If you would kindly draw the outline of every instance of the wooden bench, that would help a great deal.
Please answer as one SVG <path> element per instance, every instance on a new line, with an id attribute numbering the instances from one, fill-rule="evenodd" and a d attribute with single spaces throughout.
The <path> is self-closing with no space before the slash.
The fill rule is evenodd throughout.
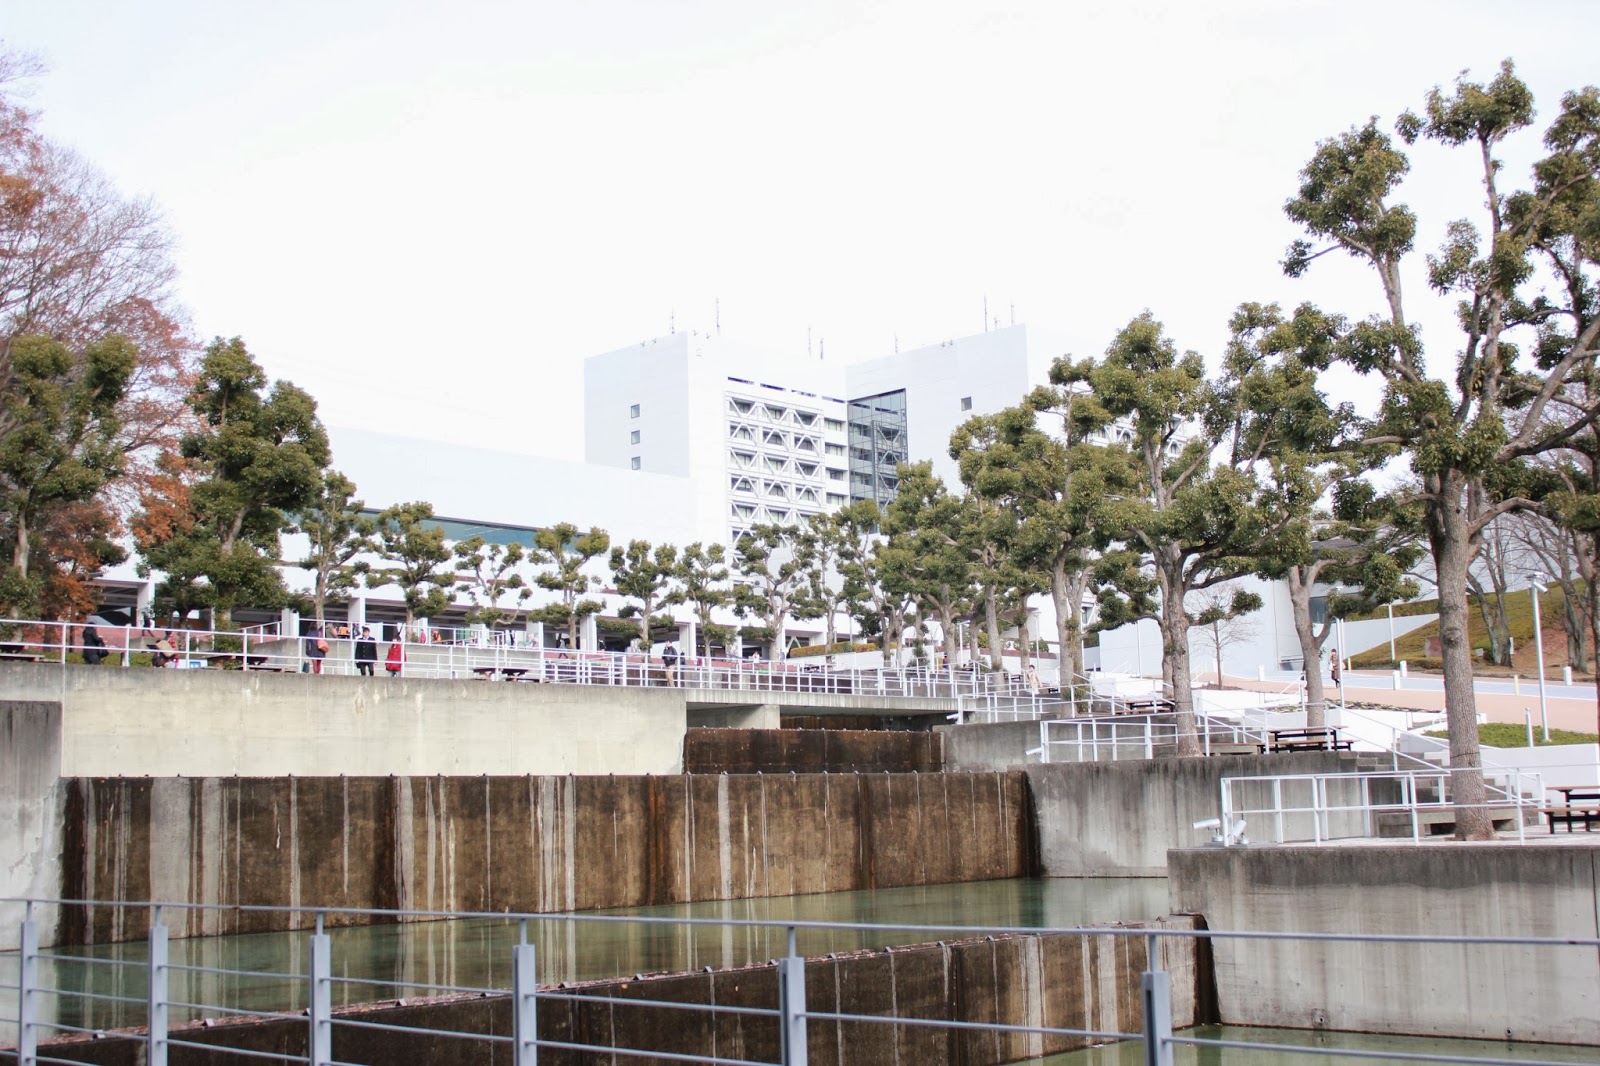
<path id="1" fill-rule="evenodd" d="M 1562 792 L 1566 798 L 1565 805 L 1540 808 L 1540 813 L 1546 818 L 1551 834 L 1555 834 L 1557 822 L 1565 823 L 1570 834 L 1574 823 L 1581 821 L 1584 825 L 1586 832 L 1591 831 L 1596 823 L 1600 821 L 1600 788 L 1588 786 L 1568 787 L 1555 786 L 1552 790 Z"/>
<path id="2" fill-rule="evenodd" d="M 1264 753 L 1266 749 L 1266 745 L 1258 743 L 1214 742 L 1209 747 L 1208 754 L 1212 756 L 1231 755 L 1258 755 Z"/>
<path id="3" fill-rule="evenodd" d="M 1347 739 L 1340 740 L 1337 728 L 1327 727 L 1318 728 L 1273 730 L 1270 734 L 1271 739 L 1270 750 L 1274 752 L 1282 752 L 1324 750 L 1351 750 L 1352 742 Z"/>

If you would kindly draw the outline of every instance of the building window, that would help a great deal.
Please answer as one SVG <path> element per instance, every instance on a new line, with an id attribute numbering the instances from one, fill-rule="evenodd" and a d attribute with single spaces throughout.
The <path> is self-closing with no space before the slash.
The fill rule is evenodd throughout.
<path id="1" fill-rule="evenodd" d="M 630 434 L 630 444 L 638 445 L 641 439 L 641 434 L 639 430 L 633 430 Z"/>
<path id="2" fill-rule="evenodd" d="M 629 413 L 629 418 L 640 418 L 640 404 L 634 404 L 630 406 Z"/>
<path id="3" fill-rule="evenodd" d="M 641 458 L 638 456 L 633 456 L 630 460 L 630 468 L 633 470 L 641 470 Z"/>
<path id="4" fill-rule="evenodd" d="M 843 432 L 845 427 L 844 421 L 838 419 L 828 418 L 824 420 L 825 429 L 830 432 Z"/>
<path id="5" fill-rule="evenodd" d="M 960 410 L 964 412 L 972 409 L 972 396 L 961 397 L 960 404 Z"/>
<path id="6" fill-rule="evenodd" d="M 829 456 L 844 457 L 846 453 L 845 445 L 830 442 L 825 444 L 826 454 Z"/>

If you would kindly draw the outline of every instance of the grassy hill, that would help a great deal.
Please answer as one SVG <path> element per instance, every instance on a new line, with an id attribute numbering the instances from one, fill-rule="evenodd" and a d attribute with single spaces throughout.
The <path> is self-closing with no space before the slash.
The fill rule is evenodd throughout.
<path id="1" fill-rule="evenodd" d="M 1506 606 L 1509 628 L 1516 647 L 1513 666 L 1505 672 L 1536 673 L 1536 654 L 1533 644 L 1534 633 L 1531 590 L 1524 589 L 1506 594 Z M 1563 592 L 1553 585 L 1539 596 L 1547 669 L 1559 668 L 1567 662 Z M 1439 635 L 1438 622 L 1434 621 L 1396 639 L 1396 658 L 1418 668 L 1438 668 L 1438 660 L 1424 655 L 1428 640 Z M 1478 661 L 1488 672 L 1503 669 L 1487 663 L 1486 656 L 1491 641 L 1474 597 L 1469 612 L 1469 636 L 1474 649 L 1482 649 L 1484 657 Z M 1353 657 L 1354 666 L 1383 668 L 1391 665 L 1388 643 L 1384 642 Z M 1437 599 L 1397 605 L 1396 617 L 1437 612 Z M 1386 617 L 1381 611 L 1363 617 Z"/>

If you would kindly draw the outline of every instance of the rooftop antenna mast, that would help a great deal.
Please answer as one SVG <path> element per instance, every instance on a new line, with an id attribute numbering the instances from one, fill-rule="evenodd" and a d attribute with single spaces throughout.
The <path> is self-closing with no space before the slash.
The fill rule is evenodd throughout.
<path id="1" fill-rule="evenodd" d="M 984 332 L 988 332 L 990 328 L 990 319 L 986 293 L 983 297 L 983 326 Z"/>
<path id="2" fill-rule="evenodd" d="M 675 335 L 676 331 L 675 324 L 675 308 L 671 308 L 669 311 L 669 333 Z"/>
<path id="3" fill-rule="evenodd" d="M 714 318 L 716 335 L 720 337 L 720 297 L 716 297 L 714 304 Z"/>
<path id="4" fill-rule="evenodd" d="M 1016 322 L 1015 313 L 1015 307 L 1014 302 L 1010 304 L 1010 325 L 1015 326 Z"/>

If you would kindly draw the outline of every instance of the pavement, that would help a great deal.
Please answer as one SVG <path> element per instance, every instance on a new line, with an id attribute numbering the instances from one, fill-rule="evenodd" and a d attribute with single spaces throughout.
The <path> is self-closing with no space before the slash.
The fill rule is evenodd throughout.
<path id="1" fill-rule="evenodd" d="M 1436 676 L 1411 676 L 1396 682 L 1391 672 L 1349 671 L 1344 674 L 1343 694 L 1345 701 L 1419 710 L 1444 710 L 1443 678 Z M 1536 725 L 1543 721 L 1537 680 L 1524 678 L 1517 681 L 1497 677 L 1475 679 L 1476 709 L 1490 721 L 1522 724 L 1530 711 Z M 1600 714 L 1597 710 L 1596 686 L 1592 683 L 1568 685 L 1546 681 L 1543 711 L 1551 727 L 1592 733 L 1600 731 Z M 1300 679 L 1298 672 L 1268 672 L 1266 682 L 1243 681 L 1230 675 L 1228 684 L 1274 691 Z M 1339 689 L 1324 678 L 1328 698 L 1338 699 Z"/>

